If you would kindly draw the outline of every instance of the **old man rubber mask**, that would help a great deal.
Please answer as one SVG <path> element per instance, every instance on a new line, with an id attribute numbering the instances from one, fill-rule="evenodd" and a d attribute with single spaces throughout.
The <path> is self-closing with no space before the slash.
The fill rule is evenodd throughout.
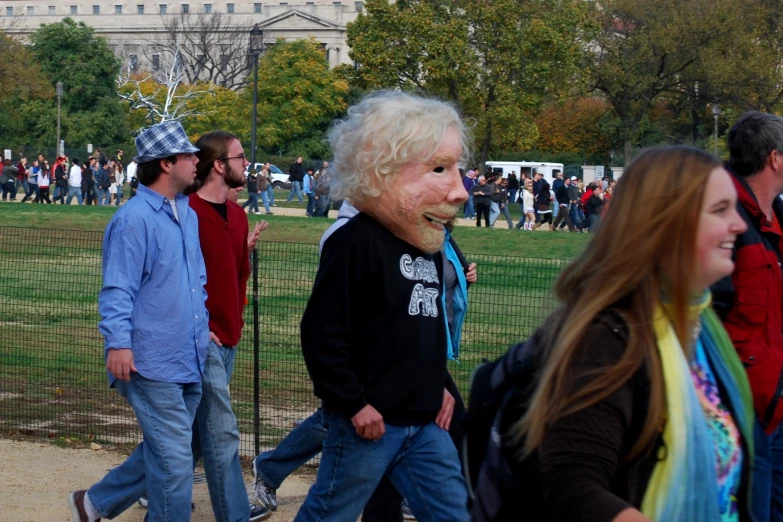
<path id="1" fill-rule="evenodd" d="M 462 148 L 459 132 L 449 127 L 435 152 L 431 156 L 407 163 L 397 173 L 378 185 L 380 192 L 378 196 L 365 199 L 355 205 L 360 211 L 370 215 L 382 224 L 396 236 L 426 253 L 435 253 L 443 247 L 445 225 L 456 218 L 459 206 L 469 198 L 463 186 L 457 164 L 462 154 Z"/>

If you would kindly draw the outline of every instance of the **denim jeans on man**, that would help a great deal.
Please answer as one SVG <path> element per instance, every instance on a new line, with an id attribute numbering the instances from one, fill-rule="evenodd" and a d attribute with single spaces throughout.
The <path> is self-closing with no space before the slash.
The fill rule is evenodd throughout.
<path id="1" fill-rule="evenodd" d="M 466 522 L 470 518 L 467 509 L 467 487 L 461 474 L 457 451 L 447 432 L 432 423 L 422 426 L 398 426 L 386 424 L 385 434 L 376 442 L 358 436 L 351 420 L 342 415 L 324 410 L 324 420 L 329 426 L 318 471 L 319 479 L 311 488 L 295 519 L 296 522 L 357 520 L 384 475 L 388 476 L 398 491 L 406 498 L 413 513 L 420 522 L 448 521 L 453 522 Z"/>
<path id="2" fill-rule="evenodd" d="M 97 206 L 104 206 L 104 200 L 110 197 L 108 190 L 104 189 L 97 185 L 95 187 L 96 198 L 96 202 Z"/>
<path id="3" fill-rule="evenodd" d="M 259 213 L 260 211 L 258 205 L 258 192 L 248 192 L 248 199 L 243 203 L 242 208 L 250 207 L 249 208 L 251 212 Z"/>
<path id="4" fill-rule="evenodd" d="M 475 212 L 473 198 L 473 194 L 469 194 L 468 200 L 465 204 L 463 218 L 470 219 L 475 218 Z"/>
<path id="5" fill-rule="evenodd" d="M 110 471 L 103 479 L 88 490 L 90 500 L 102 518 L 113 519 L 130 507 L 146 492 L 149 503 L 149 520 L 157 522 L 190 522 L 193 481 L 193 455 L 191 449 L 191 428 L 201 396 L 201 382 L 182 384 L 149 380 L 136 373 L 131 373 L 130 382 L 116 381 L 117 391 L 131 404 L 143 434 L 143 440 L 125 462 Z"/>
<path id="6" fill-rule="evenodd" d="M 318 408 L 316 412 L 307 418 L 286 436 L 275 449 L 261 453 L 255 460 L 255 467 L 261 480 L 268 486 L 278 490 L 282 483 L 290 474 L 321 452 L 329 428 L 322 408 Z"/>
<path id="7" fill-rule="evenodd" d="M 236 352 L 232 347 L 221 347 L 210 341 L 202 381 L 202 396 L 193 426 L 192 452 L 194 468 L 202 457 L 215 520 L 219 522 L 246 522 L 249 518 L 249 507 L 242 469 L 238 453 L 240 437 L 236 418 L 232 410 L 228 386 L 233 369 Z"/>
<path id="8" fill-rule="evenodd" d="M 489 219 L 490 221 L 490 226 L 494 226 L 494 225 L 500 214 L 499 202 L 492 201 L 490 205 L 490 215 Z"/>
<path id="9" fill-rule="evenodd" d="M 311 217 L 315 217 L 317 201 L 314 194 L 312 195 L 308 194 L 308 202 L 307 207 L 306 214 Z"/>
<path id="10" fill-rule="evenodd" d="M 66 204 L 70 205 L 74 196 L 76 196 L 79 205 L 83 205 L 83 199 L 81 187 L 77 187 L 69 186 L 67 199 Z"/>
<path id="11" fill-rule="evenodd" d="M 266 213 L 270 213 L 271 212 L 270 207 L 269 194 L 268 190 L 265 190 L 260 192 L 260 197 L 261 195 L 262 202 L 265 208 Z M 272 196 L 273 198 L 273 193 Z"/>
<path id="12" fill-rule="evenodd" d="M 270 183 L 267 188 L 266 192 L 268 197 L 269 203 L 269 205 L 273 206 L 275 205 L 274 188 L 272 184 Z"/>
<path id="13" fill-rule="evenodd" d="M 772 435 L 767 435 L 757 421 L 754 432 L 754 439 L 755 455 L 751 497 L 751 509 L 755 522 L 774 522 L 783 520 L 783 425 L 779 426 Z"/>
<path id="14" fill-rule="evenodd" d="M 287 201 L 291 202 L 295 194 L 300 202 L 303 202 L 302 189 L 302 183 L 299 181 L 292 181 L 292 187 L 288 197 Z"/>

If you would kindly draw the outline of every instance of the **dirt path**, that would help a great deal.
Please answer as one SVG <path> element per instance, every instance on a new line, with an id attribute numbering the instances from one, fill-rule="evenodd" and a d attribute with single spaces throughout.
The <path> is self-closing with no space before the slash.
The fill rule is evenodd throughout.
<path id="1" fill-rule="evenodd" d="M 51 444 L 0 440 L 0 522 L 72 522 L 67 503 L 69 490 L 85 488 L 103 477 L 108 470 L 122 462 L 126 456 L 111 451 L 101 450 L 59 448 Z M 314 476 L 314 474 L 290 476 L 278 492 L 279 508 L 270 520 L 277 522 L 291 522 L 305 496 Z M 215 520 L 211 510 L 206 483 L 194 485 L 194 501 L 197 506 L 192 518 L 192 522 L 206 522 Z M 145 512 L 142 508 L 134 506 L 114 520 L 121 522 L 141 522 Z M 246 476 L 246 483 L 250 485 L 252 477 Z"/>

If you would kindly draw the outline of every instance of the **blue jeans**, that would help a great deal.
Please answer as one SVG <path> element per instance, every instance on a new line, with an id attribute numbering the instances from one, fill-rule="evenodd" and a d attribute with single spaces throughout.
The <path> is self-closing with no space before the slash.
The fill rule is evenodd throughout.
<path id="1" fill-rule="evenodd" d="M 508 203 L 510 204 L 518 202 L 516 201 L 518 190 L 514 189 L 513 190 L 509 189 L 508 192 Z"/>
<path id="2" fill-rule="evenodd" d="M 77 187 L 69 186 L 67 199 L 66 200 L 66 204 L 70 205 L 71 202 L 74 196 L 76 196 L 79 205 L 83 205 L 83 201 L 81 187 Z"/>
<path id="3" fill-rule="evenodd" d="M 201 382 L 184 384 L 148 380 L 137 373 L 131 373 L 130 382 L 116 381 L 117 391 L 129 402 L 135 413 L 143 434 L 143 440 L 124 463 L 113 469 L 99 482 L 87 491 L 91 501 L 102 518 L 115 518 L 133 504 L 146 492 L 149 503 L 149 519 L 158 522 L 189 522 L 193 483 L 193 457 L 191 449 L 192 433 L 191 429 L 202 394 Z"/>
<path id="4" fill-rule="evenodd" d="M 269 205 L 273 205 L 275 204 L 274 193 L 274 188 L 271 182 L 268 186 L 266 191 L 269 202 Z"/>
<path id="5" fill-rule="evenodd" d="M 422 426 L 398 426 L 386 424 L 385 435 L 375 442 L 360 437 L 349 419 L 337 413 L 324 410 L 324 422 L 329 425 L 317 477 L 296 517 L 295 522 L 357 520 L 384 475 L 388 477 L 396 488 L 407 500 L 412 512 L 420 522 L 433 522 L 437 521 L 464 522 L 469 520 L 466 484 L 461 474 L 457 451 L 447 432 L 432 423 Z"/>
<path id="6" fill-rule="evenodd" d="M 576 204 L 571 204 L 569 211 L 571 219 L 575 227 L 581 230 L 583 227 L 584 214 L 583 213 Z"/>
<path id="7" fill-rule="evenodd" d="M 283 481 L 294 471 L 321 452 L 329 428 L 322 408 L 318 408 L 316 412 L 306 419 L 287 435 L 275 449 L 262 453 L 256 457 L 255 462 L 257 473 L 266 485 L 275 489 L 279 489 Z"/>
<path id="8" fill-rule="evenodd" d="M 95 189 L 97 201 L 96 202 L 98 206 L 104 206 L 109 204 L 111 195 L 106 188 L 104 189 L 96 185 Z"/>
<path id="9" fill-rule="evenodd" d="M 559 204 L 557 201 L 557 199 L 556 198 L 553 207 L 553 218 L 556 218 L 558 215 L 560 210 L 559 208 Z"/>
<path id="10" fill-rule="evenodd" d="M 249 518 L 249 505 L 241 466 L 238 453 L 240 439 L 237 421 L 232 409 L 228 386 L 233 369 L 236 351 L 230 347 L 221 347 L 210 341 L 202 381 L 202 395 L 193 426 L 192 448 L 193 456 L 193 469 L 202 457 L 214 515 L 217 522 L 247 522 Z"/>
<path id="11" fill-rule="evenodd" d="M 473 198 L 473 194 L 469 194 L 468 202 L 466 202 L 464 211 L 463 218 L 475 218 L 475 212 Z"/>
<path id="12" fill-rule="evenodd" d="M 123 198 L 122 186 L 118 185 L 116 194 L 115 195 L 115 206 L 119 206 Z"/>
<path id="13" fill-rule="evenodd" d="M 300 202 L 303 202 L 303 199 L 301 186 L 301 182 L 297 181 L 292 181 L 292 187 L 288 197 L 287 201 L 291 202 L 295 194 Z"/>
<path id="14" fill-rule="evenodd" d="M 493 227 L 495 223 L 500 214 L 499 203 L 493 201 L 490 205 L 490 214 L 489 218 L 491 227 L 492 225 Z"/>
<path id="15" fill-rule="evenodd" d="M 10 180 L 0 185 L 0 187 L 2 190 L 2 198 L 5 202 L 5 200 L 10 197 L 10 201 L 15 199 L 15 193 L 14 180 Z"/>
<path id="16" fill-rule="evenodd" d="M 242 206 L 243 209 L 249 206 L 250 210 L 254 212 L 259 212 L 258 201 L 258 192 L 248 192 L 248 199 Z"/>
<path id="17" fill-rule="evenodd" d="M 317 201 L 314 194 L 312 195 L 308 194 L 308 201 L 307 210 L 306 212 L 308 216 L 313 217 L 315 216 L 316 209 L 316 205 Z"/>
<path id="18" fill-rule="evenodd" d="M 756 422 L 754 432 L 755 457 L 751 496 L 752 502 L 751 509 L 755 522 L 769 522 L 783 520 L 783 425 L 779 426 L 772 435 L 766 435 L 758 422 Z"/>
<path id="19" fill-rule="evenodd" d="M 261 197 L 262 201 L 263 204 L 267 213 L 270 213 L 270 202 L 269 198 L 270 198 L 268 189 L 264 191 L 260 192 Z M 273 195 L 272 193 L 272 197 L 273 199 Z"/>

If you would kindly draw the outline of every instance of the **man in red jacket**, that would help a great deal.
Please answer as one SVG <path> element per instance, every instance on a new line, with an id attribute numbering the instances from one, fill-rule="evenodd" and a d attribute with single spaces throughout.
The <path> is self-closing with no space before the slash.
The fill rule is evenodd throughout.
<path id="1" fill-rule="evenodd" d="M 247 279 L 249 275 L 248 219 L 241 207 L 228 198 L 230 190 L 245 186 L 244 170 L 248 163 L 238 137 L 226 132 L 218 131 L 205 134 L 197 141 L 199 164 L 195 183 L 188 203 L 198 216 L 199 236 L 207 273 L 207 297 L 206 306 L 209 313 L 210 342 L 202 382 L 203 396 L 198 407 L 193 429 L 193 443 L 194 465 L 203 457 L 206 476 L 215 519 L 220 522 L 227 522 L 264 520 L 272 514 L 264 507 L 249 506 L 238 450 L 240 438 L 236 418 L 231 407 L 228 385 L 233 369 L 236 351 L 242 333 Z M 266 226 L 257 224 L 253 233 L 256 240 L 260 231 Z"/>
<path id="2" fill-rule="evenodd" d="M 783 117 L 752 111 L 744 114 L 730 130 L 728 138 L 730 157 L 728 164 L 738 195 L 738 210 L 747 225 L 747 231 L 737 237 L 734 247 L 735 272 L 715 284 L 712 290 L 715 309 L 719 313 L 745 367 L 751 386 L 758 423 L 754 440 L 756 454 L 752 494 L 753 515 L 756 522 L 783 521 L 783 406 L 783 274 L 780 267 L 783 262 L 783 233 L 780 228 L 783 217 L 783 201 L 778 197 L 783 191 Z"/>

